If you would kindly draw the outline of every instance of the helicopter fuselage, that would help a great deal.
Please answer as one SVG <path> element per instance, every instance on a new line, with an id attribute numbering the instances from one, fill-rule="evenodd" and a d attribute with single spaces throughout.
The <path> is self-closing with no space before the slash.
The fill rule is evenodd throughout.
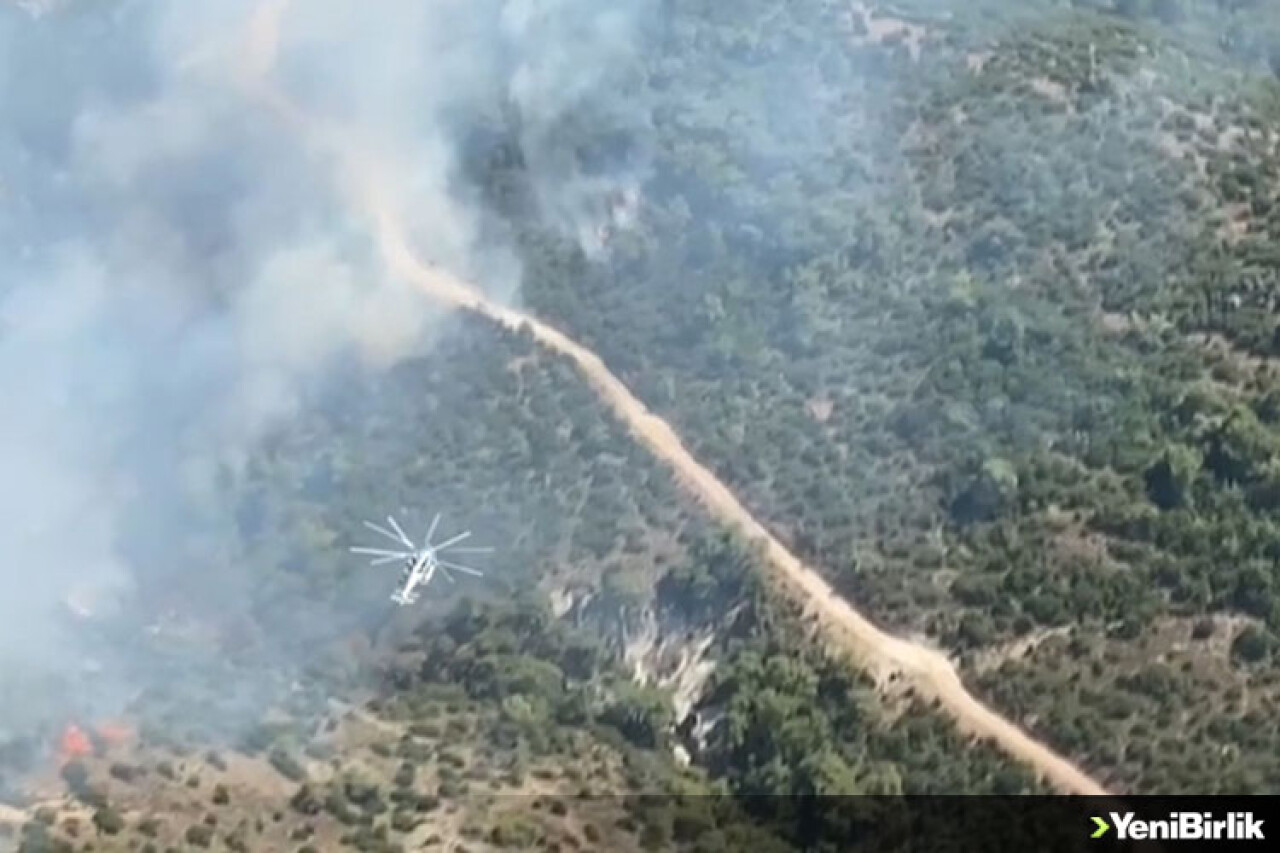
<path id="1" fill-rule="evenodd" d="M 401 586 L 391 597 L 396 603 L 404 605 L 411 604 L 417 601 L 417 589 L 430 582 L 438 566 L 433 552 L 425 550 L 406 560 L 401 573 Z"/>

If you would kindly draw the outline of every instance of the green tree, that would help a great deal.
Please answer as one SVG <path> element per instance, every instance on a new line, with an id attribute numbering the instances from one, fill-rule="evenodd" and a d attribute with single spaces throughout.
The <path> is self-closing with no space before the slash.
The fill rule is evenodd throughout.
<path id="1" fill-rule="evenodd" d="M 114 809 L 109 806 L 104 806 L 94 811 L 93 822 L 98 832 L 108 835 L 116 835 L 125 828 L 124 818 Z"/>
<path id="2" fill-rule="evenodd" d="M 1246 626 L 1237 636 L 1232 644 L 1231 651 L 1233 658 L 1247 664 L 1258 663 L 1265 659 L 1271 652 L 1271 641 L 1269 636 L 1263 631 L 1253 626 Z"/>
<path id="3" fill-rule="evenodd" d="M 661 691 L 625 682 L 619 688 L 615 697 L 608 704 L 600 717 L 600 721 L 615 728 L 632 743 L 643 748 L 656 748 L 665 742 L 666 734 L 673 722 L 670 698 Z"/>
<path id="4" fill-rule="evenodd" d="M 1246 483 L 1254 479 L 1276 458 L 1280 443 L 1262 424 L 1252 410 L 1242 407 L 1234 408 L 1220 426 L 1210 432 L 1203 464 L 1221 480 L 1230 483 Z"/>
<path id="5" fill-rule="evenodd" d="M 1151 500 L 1162 509 L 1168 510 L 1191 506 L 1191 485 L 1202 464 L 1202 456 L 1193 448 L 1178 444 L 1168 447 L 1146 471 L 1144 477 L 1147 493 Z"/>
<path id="6" fill-rule="evenodd" d="M 1009 461 L 999 458 L 989 458 L 975 472 L 969 476 L 951 502 L 950 514 L 957 523 L 964 524 L 994 520 L 1011 506 L 1016 497 L 1019 484 L 1016 468 Z"/>

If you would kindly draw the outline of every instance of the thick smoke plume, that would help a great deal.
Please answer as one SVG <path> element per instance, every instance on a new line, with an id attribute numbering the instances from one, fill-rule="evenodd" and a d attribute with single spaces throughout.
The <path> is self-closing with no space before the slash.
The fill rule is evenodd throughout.
<path id="1" fill-rule="evenodd" d="M 385 275 L 368 228 L 346 203 L 325 153 L 250 98 L 238 84 L 252 2 L 187 3 L 156 0 L 69 1 L 60 3 L 0 3 L 0 245 L 6 258 L 0 279 L 0 682 L 74 675 L 87 665 L 76 620 L 103 618 L 109 599 L 131 601 L 127 624 L 139 633 L 164 615 L 139 608 L 138 601 L 199 601 L 230 615 L 259 567 L 244 565 L 210 577 L 211 549 L 234 555 L 234 543 L 207 540 L 243 462 L 270 430 L 285 428 L 310 391 L 326 385 L 335 366 L 378 370 L 428 351 L 447 319 L 415 291 Z M 501 0 L 306 0 L 287 12 L 275 74 L 279 87 L 304 110 L 341 127 L 396 178 L 397 202 L 423 255 L 511 300 L 518 297 L 519 268 L 513 251 L 492 237 L 461 173 L 462 144 L 477 127 L 501 123 L 518 136 L 544 212 L 557 225 L 583 231 L 593 196 L 630 177 L 597 169 L 589 177 L 556 150 L 557 137 L 628 64 L 641 37 L 643 2 Z M 0 703 L 0 735 L 48 711 L 16 699 Z M 119 705 L 137 686 L 108 667 L 98 699 Z M 643 114 L 613 101 L 617 126 L 639 127 Z M 97 641 L 102 656 L 129 648 Z"/>

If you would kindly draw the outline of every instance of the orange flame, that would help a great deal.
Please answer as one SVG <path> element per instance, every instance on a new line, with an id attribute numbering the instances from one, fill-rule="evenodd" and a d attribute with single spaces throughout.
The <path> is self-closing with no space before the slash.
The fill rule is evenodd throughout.
<path id="1" fill-rule="evenodd" d="M 134 738 L 135 732 L 131 727 L 123 723 L 114 721 L 105 721 L 92 726 L 91 735 L 75 723 L 69 724 L 63 732 L 59 745 L 59 766 L 64 767 L 71 762 L 94 755 L 101 749 L 108 749 L 124 745 Z"/>
<path id="2" fill-rule="evenodd" d="M 90 755 L 94 752 L 92 743 L 87 734 L 78 726 L 73 723 L 66 728 L 60 741 L 59 760 L 59 765 L 64 766 L 73 761 Z"/>
<path id="3" fill-rule="evenodd" d="M 106 747 L 110 748 L 125 744 L 133 738 L 134 734 L 133 729 L 124 723 L 113 721 L 107 721 L 95 725 L 95 732 Z"/>

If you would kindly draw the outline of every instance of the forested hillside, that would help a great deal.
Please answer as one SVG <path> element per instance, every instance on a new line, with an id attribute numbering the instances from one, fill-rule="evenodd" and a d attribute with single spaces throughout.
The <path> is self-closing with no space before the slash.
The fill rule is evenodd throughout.
<path id="1" fill-rule="evenodd" d="M 1124 4 L 1115 10 L 1082 4 L 904 4 L 893 9 L 759 3 L 727 8 L 678 3 L 637 95 L 653 117 L 649 169 L 633 226 L 608 235 L 605 260 L 586 259 L 552 233 L 529 227 L 511 157 L 498 148 L 474 166 L 499 209 L 525 234 L 529 304 L 597 349 L 773 527 L 872 614 L 900 631 L 926 631 L 962 656 L 972 683 L 1117 787 L 1156 791 L 1263 791 L 1277 784 L 1267 720 L 1275 706 L 1276 536 L 1270 496 L 1277 450 L 1273 329 L 1277 82 L 1266 62 L 1275 18 L 1264 4 Z"/>
<path id="2" fill-rule="evenodd" d="M 23 851 L 78 849 L 90 837 L 98 850 L 223 845 L 233 850 L 342 847 L 376 852 L 460 842 L 479 849 L 550 843 L 725 850 L 764 844 L 786 850 L 806 839 L 839 846 L 868 836 L 839 809 L 815 825 L 812 812 L 761 810 L 768 802 L 679 796 L 982 791 L 1013 793 L 1039 790 L 1033 778 L 990 747 L 969 743 L 933 710 L 900 694 L 888 714 L 877 689 L 817 643 L 793 608 L 771 595 L 750 548 L 715 529 L 612 423 L 564 364 L 533 349 L 528 340 L 468 319 L 432 354 L 333 400 L 322 397 L 250 462 L 247 478 L 209 504 L 238 510 L 210 516 L 205 536 L 237 544 L 227 564 L 208 554 L 196 564 L 211 572 L 253 574 L 244 603 L 176 601 L 178 625 L 201 633 L 183 645 L 176 633 L 132 640 L 133 666 L 150 669 L 150 687 L 129 709 L 138 740 L 61 767 L 74 800 L 41 810 L 20 836 Z M 483 582 L 439 588 L 422 613 L 393 614 L 383 577 L 344 565 L 340 545 L 351 537 L 352 521 L 400 501 L 450 506 L 502 546 Z M 678 718 L 669 681 L 638 678 L 626 625 L 641 627 L 654 619 L 680 654 L 688 634 L 711 639 L 702 655 L 715 665 L 697 686 L 694 718 Z M 271 710 L 255 725 L 233 698 L 255 684 Z M 300 674 L 277 658 L 310 661 L 291 689 L 276 681 Z M 167 572 L 190 569 L 155 565 L 152 581 L 163 590 Z M 678 746 L 693 755 L 693 768 L 682 769 L 672 756 Z M 210 676 L 206 683 L 177 672 L 184 664 Z M 640 664 L 660 673 L 662 656 L 650 653 Z M 205 653 L 226 658 L 220 670 L 203 663 Z M 321 621 L 323 613 L 346 613 L 347 621 Z M 295 620 L 260 617 L 283 611 Z"/>
<path id="3" fill-rule="evenodd" d="M 953 653 L 969 688 L 1114 790 L 1152 793 L 1276 791 L 1280 690 L 1280 326 L 1275 313 L 1280 225 L 1280 14 L 1271 2 L 839 2 L 665 0 L 643 18 L 642 48 L 615 68 L 617 87 L 587 96 L 538 140 L 574 173 L 611 188 L 589 233 L 552 215 L 517 108 L 504 102 L 463 110 L 459 194 L 480 199 L 479 232 L 518 256 L 521 306 L 591 348 L 765 524 L 876 623 Z M 909 688 L 860 675 L 772 585 L 761 555 L 716 524 L 606 409 L 572 364 L 518 334 L 466 313 L 432 322 L 427 352 L 373 367 L 341 351 L 299 395 L 296 408 L 236 454 L 190 467 L 164 467 L 204 437 L 203 408 L 169 425 L 152 479 L 113 490 L 119 552 L 135 582 L 114 613 L 75 616 L 81 671 L 49 673 L 37 688 L 2 673 L 28 718 L 0 736 L 0 794 L 20 805 L 48 800 L 17 837 L 25 850 L 324 849 L 504 848 L 847 849 L 867 828 L 813 806 L 814 794 L 1040 792 L 1043 784 L 988 743 L 975 742 Z M 418 609 L 388 603 L 390 576 L 352 560 L 362 518 L 396 517 L 421 532 L 435 509 L 494 549 L 480 579 L 436 580 Z M 131 739 L 55 756 L 60 731 L 101 711 L 89 684 L 128 720 Z M 40 229 L 12 206 L 3 221 L 21 238 Z M 35 172 L 22 192 L 75 195 Z M 797 794 L 794 811 L 756 795 Z M 87 44 L 101 22 L 81 10 Z M 372 250 L 344 224 L 355 254 Z"/>

